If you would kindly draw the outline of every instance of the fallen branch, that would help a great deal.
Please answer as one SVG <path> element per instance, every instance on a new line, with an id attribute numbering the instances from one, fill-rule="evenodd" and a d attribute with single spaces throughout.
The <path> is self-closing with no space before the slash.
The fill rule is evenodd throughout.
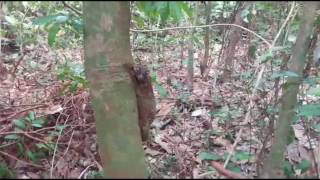
<path id="1" fill-rule="evenodd" d="M 229 178 L 234 179 L 247 179 L 247 177 L 245 177 L 239 174 L 233 172 L 224 168 L 223 165 L 217 162 L 213 161 L 210 162 L 210 163 L 212 167 L 214 167 L 217 171 L 218 172 L 222 175 Z"/>
<path id="2" fill-rule="evenodd" d="M 32 166 L 37 168 L 46 169 L 44 167 L 39 165 L 27 162 L 19 159 L 12 155 L 2 151 L 0 151 L 0 155 L 1 154 L 5 156 L 9 157 L 17 161 L 19 161 L 19 162 L 29 166 Z"/>

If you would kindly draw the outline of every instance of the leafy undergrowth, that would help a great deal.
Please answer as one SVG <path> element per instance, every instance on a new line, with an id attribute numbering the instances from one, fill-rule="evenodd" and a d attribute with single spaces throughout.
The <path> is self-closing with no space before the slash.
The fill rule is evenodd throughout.
<path id="1" fill-rule="evenodd" d="M 186 50 L 181 60 L 178 46 L 175 50 L 172 46 L 165 48 L 162 59 L 156 59 L 157 55 L 143 51 L 134 51 L 134 57 L 138 56 L 149 68 L 154 81 L 154 89 L 157 101 L 157 114 L 152 126 L 152 140 L 149 147 L 145 147 L 146 157 L 152 177 L 173 178 L 216 178 L 221 177 L 221 172 L 217 172 L 217 166 L 223 167 L 238 133 L 242 129 L 243 133 L 240 142 L 238 142 L 232 157 L 226 166 L 229 171 L 248 177 L 256 176 L 256 164 L 262 160 L 257 159 L 267 132 L 271 111 L 276 111 L 269 106 L 274 95 L 272 84 L 267 81 L 254 99 L 255 105 L 251 114 L 250 124 L 243 124 L 247 111 L 257 65 L 246 59 L 246 46 L 238 47 L 237 60 L 234 75 L 228 82 L 221 81 L 221 62 L 214 61 L 210 71 L 208 80 L 203 80 L 200 75 L 198 60 L 195 64 L 194 86 L 192 94 L 188 92 L 185 80 L 186 74 Z M 0 177 L 35 178 L 100 178 L 102 169 L 96 142 L 96 135 L 93 111 L 90 105 L 90 98 L 83 75 L 83 58 L 81 49 L 50 50 L 44 45 L 29 48 L 17 69 L 15 78 L 8 73 L 6 79 L 0 82 L 0 104 Z M 305 141 L 304 135 L 305 131 L 298 122 L 293 128 L 296 140 L 289 144 L 287 172 L 292 175 L 310 175 L 312 158 L 309 148 L 300 142 Z M 8 69 L 13 67 L 12 63 L 5 63 Z M 318 146 L 316 153 L 316 157 L 320 157 Z M 318 142 L 316 133 L 313 138 Z M 211 58 L 217 59 L 217 54 Z M 198 52 L 201 59 L 202 53 Z M 271 147 L 268 142 L 267 148 Z M 9 56 L 5 57 L 10 60 Z"/>

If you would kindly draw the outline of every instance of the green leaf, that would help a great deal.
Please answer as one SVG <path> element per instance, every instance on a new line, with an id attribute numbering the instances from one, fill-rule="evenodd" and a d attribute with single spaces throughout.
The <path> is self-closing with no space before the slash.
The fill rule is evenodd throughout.
<path id="1" fill-rule="evenodd" d="M 309 95 L 320 96 L 320 87 L 314 87 L 310 88 L 310 90 L 308 90 L 307 94 Z"/>
<path id="2" fill-rule="evenodd" d="M 77 88 L 79 83 L 75 81 L 73 81 L 70 86 L 69 89 L 70 92 L 76 92 Z"/>
<path id="3" fill-rule="evenodd" d="M 151 79 L 152 83 L 156 83 L 157 81 L 157 75 L 155 71 L 153 71 L 149 74 L 151 75 Z"/>
<path id="4" fill-rule="evenodd" d="M 17 140 L 21 137 L 17 134 L 9 134 L 11 135 L 6 135 L 4 138 L 4 139 L 9 140 Z"/>
<path id="5" fill-rule="evenodd" d="M 318 133 L 320 133 L 320 124 L 315 124 L 317 125 L 313 125 L 312 128 Z"/>
<path id="6" fill-rule="evenodd" d="M 228 165 L 227 164 L 227 169 L 231 170 L 233 172 L 237 173 L 241 173 L 241 171 L 240 167 L 237 166 L 231 163 Z"/>
<path id="7" fill-rule="evenodd" d="M 15 173 L 7 167 L 8 166 L 3 163 L 0 163 L 0 178 L 2 179 L 11 178 L 9 179 L 14 178 L 15 178 L 15 174 L 14 176 Z"/>
<path id="8" fill-rule="evenodd" d="M 221 157 L 213 153 L 207 152 L 201 152 L 199 155 L 200 160 L 203 160 L 201 161 L 206 160 L 211 160 L 215 161 L 223 159 Z"/>
<path id="9" fill-rule="evenodd" d="M 279 72 L 275 72 L 271 75 L 271 79 L 275 79 L 279 77 L 300 77 L 297 73 L 290 71 L 277 71 Z"/>
<path id="10" fill-rule="evenodd" d="M 192 9 L 190 8 L 189 7 L 187 3 L 183 2 L 178 2 L 178 4 L 183 11 L 187 14 L 189 18 L 192 17 L 193 13 Z"/>
<path id="11" fill-rule="evenodd" d="M 236 159 L 240 161 L 249 160 L 251 157 L 250 153 L 246 152 L 236 152 L 234 156 L 235 156 Z"/>
<path id="12" fill-rule="evenodd" d="M 283 167 L 283 169 L 287 177 L 294 177 L 294 172 L 292 166 L 289 162 L 288 160 L 285 160 Z"/>
<path id="13" fill-rule="evenodd" d="M 45 121 L 42 119 L 37 119 L 33 121 L 32 122 L 32 126 L 34 127 L 38 127 L 39 128 L 43 127 L 43 125 Z"/>
<path id="14" fill-rule="evenodd" d="M 310 169 L 312 165 L 311 162 L 310 162 L 307 160 L 303 159 L 297 166 L 298 169 L 301 169 L 302 174 L 303 173 L 309 169 L 309 167 Z"/>
<path id="15" fill-rule="evenodd" d="M 155 85 L 155 86 L 161 97 L 167 97 L 167 92 L 163 87 L 162 85 L 158 84 Z"/>
<path id="16" fill-rule="evenodd" d="M 302 116 L 311 117 L 316 116 L 320 116 L 320 104 L 308 104 L 304 105 L 301 105 L 299 108 L 299 114 L 297 115 Z"/>
<path id="17" fill-rule="evenodd" d="M 28 113 L 30 114 L 28 116 L 30 121 L 31 119 L 31 121 L 35 120 L 35 112 L 32 111 Z"/>
<path id="18" fill-rule="evenodd" d="M 57 23 L 63 23 L 67 21 L 68 20 L 68 16 L 64 15 L 60 15 L 56 17 L 55 20 Z"/>
<path id="19" fill-rule="evenodd" d="M 50 16 L 45 16 L 33 19 L 32 22 L 34 25 L 42 25 L 49 24 L 53 22 L 54 22 L 54 21 L 58 15 L 48 15 Z"/>
<path id="20" fill-rule="evenodd" d="M 14 122 L 15 126 L 21 129 L 25 130 L 26 129 L 26 125 L 24 120 L 22 119 L 18 119 L 14 120 Z"/>
<path id="21" fill-rule="evenodd" d="M 267 52 L 261 55 L 260 60 L 261 63 L 264 63 L 271 59 L 272 59 L 273 55 L 274 54 L 270 51 Z"/>
<path id="22" fill-rule="evenodd" d="M 255 45 L 251 45 L 249 48 L 248 53 L 250 57 L 255 58 L 256 56 L 257 47 Z"/>
<path id="23" fill-rule="evenodd" d="M 36 157 L 32 151 L 28 150 L 26 152 L 26 156 L 34 162 L 35 160 L 36 162 Z"/>
<path id="24" fill-rule="evenodd" d="M 15 17 L 11 16 L 5 16 L 5 20 L 11 25 L 16 26 L 18 23 L 18 21 Z"/>
<path id="25" fill-rule="evenodd" d="M 49 31 L 48 36 L 48 43 L 51 47 L 55 41 L 57 33 L 59 32 L 60 28 L 60 26 L 56 24 L 52 26 Z"/>

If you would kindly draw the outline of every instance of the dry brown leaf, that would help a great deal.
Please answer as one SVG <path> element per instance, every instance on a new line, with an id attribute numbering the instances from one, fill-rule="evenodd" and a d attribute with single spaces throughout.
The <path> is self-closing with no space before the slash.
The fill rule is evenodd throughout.
<path id="1" fill-rule="evenodd" d="M 158 144 L 168 153 L 173 153 L 173 152 L 172 148 L 169 147 L 169 143 L 163 141 L 164 137 L 163 139 L 163 135 L 156 135 L 154 139 L 154 141 Z"/>
<path id="2" fill-rule="evenodd" d="M 175 103 L 173 102 L 166 103 L 168 102 L 164 103 L 163 102 L 160 106 L 158 113 L 157 112 L 156 116 L 165 116 L 169 114 L 171 110 Z"/>

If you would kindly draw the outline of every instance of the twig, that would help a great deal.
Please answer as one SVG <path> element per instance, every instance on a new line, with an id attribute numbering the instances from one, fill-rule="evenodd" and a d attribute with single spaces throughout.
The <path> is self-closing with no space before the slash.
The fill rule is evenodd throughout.
<path id="1" fill-rule="evenodd" d="M 30 134 L 37 133 L 41 131 L 52 129 L 56 129 L 56 126 L 51 126 L 53 127 L 48 127 L 40 129 L 33 131 L 16 131 L 4 132 L 0 133 L 0 135 L 16 134 L 23 134 L 27 133 Z M 92 123 L 88 124 L 82 125 L 65 125 L 65 127 L 73 127 L 71 128 L 82 126 L 91 126 L 94 124 Z"/>
<path id="2" fill-rule="evenodd" d="M 55 166 L 53 166 L 56 154 L 58 143 L 60 139 L 63 129 L 62 127 L 59 133 L 59 136 L 58 136 L 54 150 L 52 159 L 51 163 L 50 174 L 50 180 L 52 177 L 53 171 L 53 167 Z M 68 116 L 64 124 L 65 126 L 68 121 L 69 119 L 69 116 Z"/>
<path id="3" fill-rule="evenodd" d="M 256 94 L 256 92 L 262 78 L 262 76 L 266 67 L 266 65 L 264 64 L 261 69 L 258 75 L 255 86 L 249 99 L 250 99 L 248 110 L 246 114 L 245 119 L 243 124 L 248 124 L 250 116 L 251 110 L 252 109 L 254 104 L 253 99 L 253 98 Z M 287 17 L 279 30 L 268 51 L 271 52 L 276 42 L 285 26 L 291 17 L 291 15 L 293 12 L 295 6 L 295 2 L 293 2 L 289 13 Z M 236 137 L 236 139 L 233 144 L 226 160 L 224 164 L 224 167 L 226 167 L 232 156 L 234 152 L 235 148 L 237 144 L 240 140 L 245 126 L 243 126 L 237 134 Z M 261 56 L 260 57 L 261 59 Z"/>
<path id="4" fill-rule="evenodd" d="M 41 142 L 46 144 L 49 143 L 41 139 L 34 137 L 27 133 L 23 133 L 24 136 L 25 134 L 25 136 L 30 138 L 31 139 Z"/>
<path id="5" fill-rule="evenodd" d="M 77 178 L 77 179 L 81 179 L 81 178 L 86 171 L 91 167 L 95 165 L 93 164 L 90 165 L 83 170 Z"/>
<path id="6" fill-rule="evenodd" d="M 82 16 L 82 13 L 80 12 L 78 12 L 80 11 L 70 6 L 64 1 L 62 1 L 63 5 L 71 10 L 79 16 Z"/>
<path id="7" fill-rule="evenodd" d="M 45 106 L 49 106 L 45 104 L 46 105 L 39 105 L 32 107 L 21 110 L 18 112 L 16 112 L 8 117 L 3 119 L 0 119 L 0 123 L 1 122 L 12 119 L 13 118 L 17 115 L 22 113 L 28 111 L 39 108 L 44 108 Z"/>
<path id="8" fill-rule="evenodd" d="M 38 168 L 45 169 L 45 168 L 39 165 L 27 162 L 19 159 L 12 155 L 2 151 L 0 151 L 0 155 L 1 154 L 5 156 L 9 157 L 17 161 L 26 165 L 31 166 Z"/>
<path id="9" fill-rule="evenodd" d="M 185 29 L 198 28 L 202 28 L 218 26 L 233 26 L 238 27 L 253 34 L 260 39 L 269 46 L 271 46 L 271 44 L 264 38 L 253 31 L 249 29 L 242 26 L 235 24 L 225 23 L 221 23 L 219 24 L 204 25 L 194 26 L 187 26 L 175 27 L 159 29 L 150 30 L 146 30 L 130 29 L 130 31 L 135 32 L 150 32 L 163 31 L 170 30 Z"/>

